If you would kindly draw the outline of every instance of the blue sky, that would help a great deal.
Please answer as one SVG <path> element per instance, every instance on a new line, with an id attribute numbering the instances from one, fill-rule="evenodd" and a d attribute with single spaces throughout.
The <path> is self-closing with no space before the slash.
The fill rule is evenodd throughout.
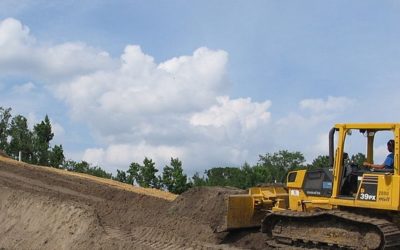
<path id="1" fill-rule="evenodd" d="M 245 161 L 255 163 L 258 155 L 283 149 L 303 151 L 309 161 L 320 154 L 326 153 L 327 132 L 334 123 L 371 121 L 378 122 L 396 121 L 400 104 L 395 91 L 399 89 L 400 48 L 400 4 L 395 1 L 146 1 L 84 1 L 2 0 L 0 6 L 0 106 L 12 107 L 15 114 L 24 114 L 33 123 L 40 121 L 47 112 L 52 120 L 56 134 L 55 142 L 63 144 L 68 158 L 83 159 L 100 165 L 110 171 L 127 168 L 131 161 L 141 162 L 145 156 L 152 157 L 160 168 L 173 156 L 183 160 L 185 170 L 189 173 L 220 165 L 240 165 Z"/>

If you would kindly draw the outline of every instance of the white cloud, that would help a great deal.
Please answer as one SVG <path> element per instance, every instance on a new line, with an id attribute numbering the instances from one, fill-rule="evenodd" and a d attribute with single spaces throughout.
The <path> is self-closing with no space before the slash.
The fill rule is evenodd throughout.
<path id="1" fill-rule="evenodd" d="M 300 101 L 298 110 L 292 111 L 275 121 L 274 126 L 275 126 L 274 137 L 279 139 L 280 143 L 285 142 L 288 150 L 297 150 L 303 153 L 308 161 L 311 162 L 316 156 L 328 154 L 328 133 L 334 124 L 342 122 L 339 118 L 343 119 L 347 114 L 353 111 L 356 104 L 356 100 L 345 97 L 336 97 L 330 96 L 326 98 L 314 99 L 305 99 Z M 343 122 L 350 122 L 352 121 L 346 120 Z"/>
<path id="2" fill-rule="evenodd" d="M 19 85 L 17 85 L 13 87 L 13 92 L 17 94 L 23 94 L 28 93 L 32 91 L 36 88 L 36 86 L 35 84 L 31 82 L 29 82 Z"/>
<path id="3" fill-rule="evenodd" d="M 230 100 L 228 96 L 222 96 L 217 98 L 217 102 L 218 104 L 211 107 L 207 110 L 195 114 L 190 118 L 190 123 L 195 126 L 229 127 L 237 123 L 242 129 L 249 130 L 256 128 L 270 121 L 271 113 L 266 111 L 271 105 L 271 101 L 266 101 L 262 103 L 252 103 L 250 98 L 241 98 L 233 100 Z"/>
<path id="4" fill-rule="evenodd" d="M 148 126 L 152 130 L 158 126 L 164 127 L 169 126 L 166 122 L 182 123 L 189 114 L 194 111 L 200 111 L 215 103 L 215 97 L 225 92 L 227 82 L 225 76 L 225 67 L 227 59 L 227 53 L 223 51 L 213 51 L 205 48 L 201 48 L 195 51 L 193 56 L 188 56 L 173 59 L 157 65 L 153 58 L 143 53 L 139 46 L 127 46 L 124 53 L 121 57 L 120 67 L 114 70 L 102 71 L 82 76 L 74 80 L 65 82 L 56 88 L 58 97 L 65 101 L 70 106 L 72 115 L 77 119 L 85 120 L 97 129 L 96 133 L 106 138 L 112 134 L 113 142 L 117 142 L 119 131 L 124 137 L 127 132 L 134 134 Z M 179 67 L 176 62 L 180 60 Z"/>
<path id="5" fill-rule="evenodd" d="M 312 149 L 308 151 L 310 152 L 305 152 L 309 155 L 315 157 L 319 155 L 328 155 L 329 153 L 329 137 L 328 133 L 324 133 L 316 136 L 316 141 L 314 145 L 309 148 Z"/>
<path id="6" fill-rule="evenodd" d="M 65 135 L 65 130 L 61 124 L 57 122 L 53 121 L 51 121 L 52 128 L 53 134 L 54 132 L 55 137 L 60 137 Z"/>
<path id="7" fill-rule="evenodd" d="M 90 163 L 96 165 L 102 165 L 107 162 L 104 161 L 105 156 L 105 152 L 104 149 L 100 148 L 88 148 L 90 149 L 86 149 L 82 157 L 82 160 Z M 106 166 L 108 165 L 103 165 Z"/>
<path id="8" fill-rule="evenodd" d="M 313 112 L 319 113 L 326 112 L 340 112 L 353 105 L 355 101 L 346 97 L 335 97 L 329 96 L 326 100 L 322 99 L 305 99 L 300 102 L 300 108 L 304 110 L 309 110 Z"/>
<path id="9" fill-rule="evenodd" d="M 333 120 L 340 115 L 347 112 L 353 108 L 356 102 L 355 100 L 345 97 L 334 97 L 330 96 L 326 99 L 304 99 L 299 102 L 299 110 L 295 112 L 291 112 L 287 115 L 281 118 L 276 122 L 280 126 L 290 127 L 292 126 L 305 128 L 309 129 L 314 126 L 331 121 L 338 122 Z M 306 111 L 311 111 L 311 113 L 307 113 Z"/>
<path id="10" fill-rule="evenodd" d="M 31 35 L 28 27 L 23 25 L 20 21 L 12 18 L 8 18 L 0 22 L 0 72 L 4 74 L 25 75 L 50 83 L 54 80 L 58 80 L 61 78 L 70 78 L 78 75 L 112 67 L 115 63 L 106 52 L 98 50 L 80 42 L 72 42 L 55 45 L 41 44 Z"/>

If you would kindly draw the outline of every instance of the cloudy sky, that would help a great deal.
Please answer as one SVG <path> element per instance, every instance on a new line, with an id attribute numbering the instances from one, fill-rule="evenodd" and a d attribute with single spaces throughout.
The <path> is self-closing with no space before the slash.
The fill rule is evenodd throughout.
<path id="1" fill-rule="evenodd" d="M 327 154 L 327 133 L 334 123 L 351 122 L 386 122 L 399 121 L 400 103 L 397 92 L 400 88 L 400 4 L 396 1 L 222 1 L 144 0 L 131 1 L 81 0 L 46 1 L 42 0 L 0 0 L 0 106 L 13 108 L 13 115 L 22 114 L 33 124 L 41 120 L 47 113 L 51 119 L 55 135 L 54 143 L 62 144 L 67 158 L 88 161 L 112 172 L 118 169 L 127 169 L 130 162 L 141 162 L 145 156 L 152 158 L 160 169 L 173 157 L 181 158 L 187 174 L 217 166 L 239 166 L 245 162 L 256 163 L 258 155 L 285 149 L 302 151 L 309 162 L 320 154 Z M 384 145 L 379 145 L 384 155 Z"/>

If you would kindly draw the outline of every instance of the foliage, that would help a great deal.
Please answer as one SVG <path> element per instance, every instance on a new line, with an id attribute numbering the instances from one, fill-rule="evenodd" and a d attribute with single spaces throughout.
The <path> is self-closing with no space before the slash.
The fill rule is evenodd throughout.
<path id="1" fill-rule="evenodd" d="M 44 120 L 34 126 L 32 132 L 29 128 L 27 119 L 23 116 L 19 115 L 12 117 L 11 112 L 11 108 L 6 108 L 0 107 L 0 149 L 4 150 L 8 155 L 14 158 L 18 158 L 21 151 L 21 161 L 39 165 L 48 166 L 60 167 L 63 163 L 65 159 L 62 145 L 56 145 L 52 148 L 50 147 L 50 143 L 54 136 L 49 118 L 46 114 Z"/>
<path id="2" fill-rule="evenodd" d="M 134 181 L 142 187 L 149 188 L 149 187 L 154 188 L 161 188 L 162 184 L 156 174 L 159 170 L 155 167 L 155 163 L 150 159 L 146 157 L 145 158 L 143 162 L 143 165 L 133 162 L 130 166 L 128 171 L 129 175 L 128 180 L 134 182 Z"/>
<path id="3" fill-rule="evenodd" d="M 304 166 L 305 158 L 300 152 L 291 152 L 284 150 L 271 154 L 259 155 L 260 159 L 256 165 L 252 166 L 245 162 L 241 168 L 233 167 L 216 167 L 205 171 L 205 176 L 200 177 L 199 173 L 196 172 L 191 179 L 192 179 L 192 186 L 231 186 L 243 189 L 261 184 L 276 182 L 283 182 L 286 176 L 287 172 L 293 170 L 306 167 Z"/>
<path id="4" fill-rule="evenodd" d="M 65 159 L 64 153 L 62 145 L 56 145 L 51 149 L 49 157 L 49 165 L 56 168 L 60 168 L 62 165 Z"/>
<path id="5" fill-rule="evenodd" d="M 143 179 L 139 172 L 141 168 L 141 165 L 137 163 L 133 162 L 134 163 L 131 163 L 127 172 L 128 172 L 127 179 L 127 183 L 134 184 L 135 180 L 138 184 L 139 183 L 143 182 Z"/>
<path id="6" fill-rule="evenodd" d="M 226 186 L 235 186 L 240 187 L 243 180 L 242 179 L 241 170 L 240 168 L 230 167 L 217 167 L 206 171 L 207 179 L 207 184 L 211 186 L 217 186 L 215 185 Z"/>
<path id="7" fill-rule="evenodd" d="M 180 194 L 187 190 L 189 187 L 189 185 L 187 181 L 187 176 L 183 174 L 182 162 L 177 158 L 171 158 L 170 166 L 166 166 L 164 167 L 161 180 L 163 185 L 168 191 L 176 194 Z"/>
<path id="8" fill-rule="evenodd" d="M 16 158 L 19 156 L 19 152 L 22 151 L 22 161 L 31 162 L 34 154 L 33 150 L 32 133 L 28 128 L 28 124 L 26 118 L 20 115 L 13 118 L 12 119 L 9 132 L 10 140 L 8 147 L 6 147 L 6 151 L 9 156 Z"/>
<path id="9" fill-rule="evenodd" d="M 50 121 L 47 115 L 46 114 L 44 121 L 40 122 L 40 123 L 35 125 L 33 131 L 33 139 L 32 137 L 33 142 L 34 156 L 33 163 L 43 165 L 49 165 L 50 155 L 49 149 L 50 147 L 50 141 L 54 138 L 54 134 L 51 127 Z"/>
<path id="10" fill-rule="evenodd" d="M 144 164 L 141 170 L 141 174 L 143 177 L 143 181 L 141 186 L 145 187 L 160 188 L 160 185 L 159 180 L 156 176 L 156 174 L 158 171 L 159 170 L 155 167 L 155 163 L 152 160 L 145 157 L 143 164 Z"/>
<path id="11" fill-rule="evenodd" d="M 105 171 L 100 167 L 96 166 L 92 167 L 89 163 L 85 161 L 78 162 L 71 160 L 69 160 L 64 162 L 63 167 L 64 168 L 70 171 L 76 172 L 83 173 L 99 177 L 106 178 L 110 179 L 112 176 L 112 174 Z"/>
<path id="12" fill-rule="evenodd" d="M 272 154 L 268 153 L 264 155 L 259 155 L 260 158 L 258 164 L 259 168 L 257 169 L 267 177 L 265 181 L 270 182 L 284 182 L 287 173 L 290 171 L 306 167 L 304 165 L 305 159 L 303 154 L 299 152 L 290 152 L 286 150 L 281 150 Z"/>
<path id="13" fill-rule="evenodd" d="M 357 164 L 358 166 L 362 166 L 365 161 L 366 161 L 366 157 L 365 155 L 361 153 L 356 153 L 358 154 L 352 155 L 350 159 L 353 164 Z"/>
<path id="14" fill-rule="evenodd" d="M 329 168 L 329 156 L 325 155 L 320 155 L 312 161 L 311 165 L 308 166 L 308 169 L 312 170 L 313 169 L 325 168 Z"/>
<path id="15" fill-rule="evenodd" d="M 192 176 L 191 180 L 192 179 L 190 183 L 193 186 L 206 186 L 207 184 L 206 179 L 205 181 L 204 176 L 202 177 L 201 178 L 198 172 L 197 172 Z"/>
<path id="16" fill-rule="evenodd" d="M 124 183 L 128 183 L 127 180 L 127 176 L 125 171 L 117 169 L 117 173 L 116 177 L 113 178 L 114 180 L 119 181 Z"/>
<path id="17" fill-rule="evenodd" d="M 11 117 L 11 108 L 7 108 L 5 109 L 2 107 L 0 107 L 0 149 L 6 151 L 8 144 L 7 139 L 9 135 L 10 123 Z"/>

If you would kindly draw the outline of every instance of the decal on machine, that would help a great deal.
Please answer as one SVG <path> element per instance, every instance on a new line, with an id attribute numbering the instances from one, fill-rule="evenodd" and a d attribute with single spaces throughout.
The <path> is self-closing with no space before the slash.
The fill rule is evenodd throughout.
<path id="1" fill-rule="evenodd" d="M 358 200 L 369 201 L 375 201 L 378 199 L 377 198 L 378 176 L 364 176 L 362 179 L 360 190 L 360 191 L 357 198 Z"/>
<path id="2" fill-rule="evenodd" d="M 290 195 L 293 196 L 299 196 L 300 195 L 300 191 L 296 189 L 292 189 L 291 191 L 290 189 Z"/>
<path id="3" fill-rule="evenodd" d="M 378 201 L 383 202 L 390 202 L 390 193 L 387 191 L 379 191 L 378 194 Z"/>

